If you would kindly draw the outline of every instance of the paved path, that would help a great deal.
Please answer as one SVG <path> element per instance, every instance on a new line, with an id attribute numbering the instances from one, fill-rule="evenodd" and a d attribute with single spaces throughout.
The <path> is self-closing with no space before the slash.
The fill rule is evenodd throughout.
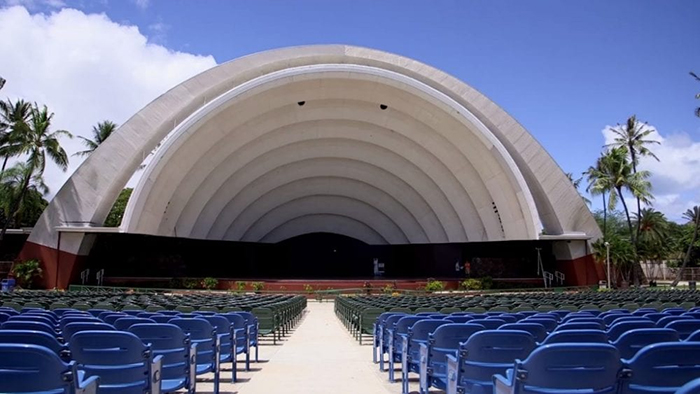
<path id="1" fill-rule="evenodd" d="M 276 346 L 261 346 L 260 353 L 261 364 L 251 363 L 252 372 L 242 372 L 243 364 L 239 362 L 239 382 L 231 386 L 229 364 L 222 373 L 221 392 L 245 394 L 273 394 L 280 393 L 331 394 L 397 394 L 401 392 L 400 382 L 390 384 L 387 379 L 387 373 L 379 373 L 377 365 L 372 363 L 372 347 L 368 345 L 359 345 L 336 317 L 333 311 L 333 303 L 309 302 L 304 318 L 292 333 Z M 210 391 L 211 385 L 207 383 L 199 383 L 197 389 L 206 392 Z M 411 384 L 412 391 L 417 391 L 417 376 Z"/>

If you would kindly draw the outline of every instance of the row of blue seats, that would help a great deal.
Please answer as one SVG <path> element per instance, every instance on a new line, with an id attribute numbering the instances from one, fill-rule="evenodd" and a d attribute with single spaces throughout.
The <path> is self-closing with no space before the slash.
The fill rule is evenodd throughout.
<path id="1" fill-rule="evenodd" d="M 516 330 L 527 331 L 537 343 L 541 342 L 548 343 L 572 341 L 581 342 L 597 342 L 608 343 L 609 338 L 618 343 L 627 358 L 643 344 L 660 340 L 677 341 L 688 336 L 683 330 L 681 335 L 673 329 L 653 329 L 654 323 L 649 319 L 643 320 L 625 311 L 602 316 L 598 324 L 591 326 L 589 322 L 577 322 L 578 319 L 595 318 L 591 316 L 583 316 L 579 313 L 572 313 L 562 317 L 555 313 L 533 314 L 526 318 L 519 316 L 521 320 L 513 324 L 505 321 L 517 321 L 514 316 L 485 316 L 481 315 L 471 316 L 464 314 L 439 316 L 443 319 L 431 319 L 430 313 L 420 316 L 398 313 L 384 314 L 378 319 L 375 334 L 377 348 L 374 353 L 375 363 L 378 349 L 380 358 L 380 369 L 384 370 L 384 354 L 389 353 L 389 379 L 394 382 L 394 363 L 401 361 L 403 381 L 407 382 L 406 375 L 410 372 L 418 372 L 418 344 L 427 340 L 427 336 L 431 330 L 441 325 L 461 326 L 453 323 L 470 323 L 471 328 L 477 327 L 482 330 L 487 329 Z M 685 325 L 684 330 L 700 329 L 700 320 L 694 319 L 689 321 L 684 318 L 677 322 L 669 322 L 667 326 Z M 456 327 L 451 337 L 452 345 L 448 350 L 457 353 L 457 339 L 465 340 L 471 333 L 466 327 L 460 338 Z M 641 328 L 651 329 L 652 333 L 641 334 L 645 338 L 629 337 L 620 341 L 622 335 L 627 331 Z M 606 331 L 602 330 L 602 320 L 609 316 L 618 318 L 609 320 L 611 327 Z M 418 327 L 413 325 L 422 320 L 426 320 Z M 407 391 L 408 385 L 404 383 L 403 392 Z M 694 335 L 695 340 L 700 338 L 699 333 Z M 411 344 L 416 344 L 413 350 L 409 350 Z M 625 318 L 633 319 L 625 322 Z M 547 336 L 551 331 L 555 333 Z"/>
<path id="2" fill-rule="evenodd" d="M 78 368 L 89 376 L 100 375 L 100 389 L 104 391 L 124 392 L 131 389 L 135 392 L 158 392 L 161 384 L 166 392 L 185 388 L 194 393 L 196 375 L 213 372 L 215 392 L 219 390 L 219 363 L 232 362 L 232 381 L 236 380 L 236 364 L 238 354 L 246 354 L 246 369 L 249 369 L 250 346 L 255 344 L 257 362 L 257 341 L 256 328 L 248 326 L 243 313 L 204 316 L 182 314 L 169 316 L 168 323 L 157 323 L 149 318 L 117 315 L 113 322 L 115 326 L 106 323 L 114 314 L 102 316 L 104 321 L 88 314 L 67 312 L 58 317 L 54 312 L 35 310 L 13 316 L 0 327 L 0 344 L 24 344 L 18 346 L 39 345 L 40 349 L 47 350 L 65 362 L 77 362 Z M 152 353 L 161 357 L 158 368 L 149 364 L 149 369 L 161 377 L 157 389 L 154 381 L 119 382 L 114 376 L 105 376 L 100 371 L 106 369 L 110 371 L 117 370 L 123 359 L 111 359 L 108 351 L 112 343 L 130 343 L 130 347 L 120 347 L 122 352 L 128 349 L 139 349 L 136 343 L 153 348 Z M 86 359 L 78 338 L 83 338 L 86 331 L 93 338 L 91 352 L 103 346 L 106 353 L 96 360 L 107 363 L 108 367 L 102 365 L 90 372 L 91 359 Z M 12 375 L 12 371 L 22 374 L 21 366 L 6 365 L 2 375 Z M 0 379 L 0 391 L 4 391 L 4 382 L 10 385 L 13 379 Z M 116 374 L 121 377 L 128 378 L 127 374 Z M 129 332 L 118 331 L 116 326 Z M 7 349 L 13 353 L 17 349 Z"/>

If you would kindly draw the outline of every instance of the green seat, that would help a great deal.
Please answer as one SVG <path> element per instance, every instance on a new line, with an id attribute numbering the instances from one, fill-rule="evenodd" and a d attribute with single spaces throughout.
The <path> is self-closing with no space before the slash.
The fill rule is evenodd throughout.
<path id="1" fill-rule="evenodd" d="M 557 309 L 552 305 L 544 304 L 543 305 L 539 305 L 535 310 L 538 312 L 547 312 L 552 311 Z"/>
<path id="2" fill-rule="evenodd" d="M 690 309 L 694 308 L 696 306 L 695 302 L 689 301 L 685 301 L 687 302 L 682 302 L 679 306 L 687 310 Z"/>
<path id="3" fill-rule="evenodd" d="M 226 306 L 228 307 L 224 307 L 221 311 L 222 313 L 235 312 L 241 312 L 243 311 L 242 308 L 233 306 Z"/>
<path id="4" fill-rule="evenodd" d="M 486 309 L 482 307 L 468 307 L 463 310 L 464 312 L 477 313 L 485 313 L 486 311 Z"/>
<path id="5" fill-rule="evenodd" d="M 26 308 L 34 308 L 45 309 L 45 306 L 42 304 L 38 302 L 35 302 L 32 301 L 25 303 L 23 307 Z"/>
<path id="6" fill-rule="evenodd" d="M 271 334 L 273 339 L 273 344 L 276 344 L 277 336 L 277 321 L 274 312 L 271 308 L 263 307 L 260 307 L 251 309 L 251 313 L 257 318 L 258 322 L 258 334 L 263 337 L 267 335 Z"/>
<path id="7" fill-rule="evenodd" d="M 437 309 L 432 307 L 417 307 L 419 308 L 415 308 L 414 313 L 422 313 L 433 312 L 437 313 Z"/>
<path id="8" fill-rule="evenodd" d="M 461 312 L 461 309 L 456 307 L 447 307 L 440 309 L 440 311 L 439 312 L 443 314 L 448 314 Z"/>
<path id="9" fill-rule="evenodd" d="M 146 311 L 149 312 L 155 312 L 166 309 L 162 306 L 158 305 L 149 305 L 146 307 Z"/>
<path id="10" fill-rule="evenodd" d="M 74 309 L 80 310 L 82 311 L 86 311 L 92 308 L 90 304 L 85 302 L 77 302 L 70 306 Z"/>
<path id="11" fill-rule="evenodd" d="M 511 310 L 509 307 L 501 305 L 502 306 L 495 306 L 488 309 L 489 312 L 510 312 Z"/>
<path id="12" fill-rule="evenodd" d="M 50 303 L 49 309 L 52 310 L 58 309 L 61 308 L 69 308 L 68 304 L 61 302 L 55 302 L 51 304 Z"/>
<path id="13" fill-rule="evenodd" d="M 609 311 L 615 309 L 619 309 L 619 305 L 615 304 L 605 304 L 599 309 L 603 312 Z"/>
<path id="14" fill-rule="evenodd" d="M 214 312 L 219 313 L 219 308 L 212 306 L 204 306 L 200 308 L 199 307 L 199 311 L 206 312 Z"/>
<path id="15" fill-rule="evenodd" d="M 579 308 L 573 305 L 561 305 L 557 307 L 557 310 L 563 310 L 573 312 L 575 312 L 579 310 Z"/>
<path id="16" fill-rule="evenodd" d="M 16 302 L 11 301 L 7 301 L 2 304 L 3 307 L 7 307 L 12 308 L 19 312 L 22 310 L 22 305 Z"/>
<path id="17" fill-rule="evenodd" d="M 411 314 L 412 312 L 413 311 L 409 308 L 403 307 L 394 307 L 389 310 L 389 312 L 404 313 Z"/>
<path id="18" fill-rule="evenodd" d="M 175 309 L 177 311 L 185 313 L 190 313 L 195 311 L 195 308 L 191 306 L 182 305 L 178 305 Z"/>

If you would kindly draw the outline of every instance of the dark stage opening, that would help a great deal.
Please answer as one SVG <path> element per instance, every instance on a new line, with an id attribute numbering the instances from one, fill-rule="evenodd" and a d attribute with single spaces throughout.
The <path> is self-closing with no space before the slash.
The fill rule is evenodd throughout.
<path id="1" fill-rule="evenodd" d="M 546 271 L 554 272 L 555 261 L 549 241 L 517 241 L 437 244 L 369 245 L 355 239 L 340 235 L 325 233 L 313 233 L 292 238 L 276 244 L 218 241 L 130 234 L 95 234 L 96 239 L 85 266 L 94 273 L 104 268 L 106 277 L 162 278 L 185 277 L 208 277 L 238 279 L 375 279 L 375 259 L 384 266 L 383 278 L 390 279 L 460 279 L 465 277 L 464 262 L 469 260 L 471 269 L 470 277 L 515 278 L 538 278 L 537 248 L 541 249 L 542 262 Z M 455 264 L 463 268 L 457 272 Z"/>

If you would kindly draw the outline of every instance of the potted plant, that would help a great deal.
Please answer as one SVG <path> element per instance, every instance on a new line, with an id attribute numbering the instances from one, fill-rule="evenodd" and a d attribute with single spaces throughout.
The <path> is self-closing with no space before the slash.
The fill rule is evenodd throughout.
<path id="1" fill-rule="evenodd" d="M 17 283 L 22 287 L 30 289 L 32 285 L 35 280 L 43 275 L 43 270 L 41 269 L 39 260 L 32 259 L 15 263 L 12 268 L 11 273 L 16 279 Z"/>

